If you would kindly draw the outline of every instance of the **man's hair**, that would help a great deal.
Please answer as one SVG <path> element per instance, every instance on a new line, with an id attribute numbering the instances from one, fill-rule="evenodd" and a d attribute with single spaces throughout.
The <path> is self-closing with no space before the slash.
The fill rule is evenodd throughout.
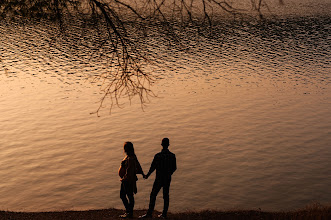
<path id="1" fill-rule="evenodd" d="M 125 142 L 124 145 L 124 150 L 128 156 L 134 155 L 135 154 L 133 144 L 130 142 Z"/>
<path id="2" fill-rule="evenodd" d="M 169 144 L 169 139 L 167 138 L 163 138 L 162 140 L 162 144 L 161 144 L 164 148 L 168 148 Z"/>

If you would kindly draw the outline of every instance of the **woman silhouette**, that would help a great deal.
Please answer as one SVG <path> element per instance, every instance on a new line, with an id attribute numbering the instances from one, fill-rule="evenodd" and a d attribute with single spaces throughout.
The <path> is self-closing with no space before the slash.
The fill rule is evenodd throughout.
<path id="1" fill-rule="evenodd" d="M 121 182 L 120 197 L 122 200 L 126 210 L 126 213 L 125 213 L 119 217 L 122 218 L 132 218 L 133 216 L 134 200 L 134 196 L 137 192 L 137 187 L 136 182 L 138 179 L 136 175 L 137 174 L 141 174 L 145 176 L 140 164 L 135 154 L 133 144 L 130 142 L 125 142 L 124 145 L 124 151 L 126 155 L 121 164 L 119 171 L 119 175 L 121 178 Z"/>

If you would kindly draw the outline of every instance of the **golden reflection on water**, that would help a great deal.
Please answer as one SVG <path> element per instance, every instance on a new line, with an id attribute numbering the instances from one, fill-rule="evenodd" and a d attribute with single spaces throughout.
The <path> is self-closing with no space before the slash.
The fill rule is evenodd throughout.
<path id="1" fill-rule="evenodd" d="M 36 29 L 29 27 L 12 29 L 1 26 L 0 33 L 1 53 L 6 70 L 0 68 L 0 196 L 0 210 L 31 211 L 43 211 L 77 209 L 123 208 L 119 195 L 120 184 L 117 170 L 123 157 L 123 142 L 132 141 L 143 169 L 147 171 L 155 153 L 161 149 L 160 142 L 163 137 L 170 137 L 170 148 L 177 156 L 178 169 L 174 175 L 171 187 L 171 211 L 180 211 L 188 209 L 201 209 L 258 208 L 275 210 L 301 207 L 313 201 L 330 202 L 331 144 L 331 108 L 329 45 L 325 36 L 328 19 L 294 20 L 272 24 L 262 28 L 257 25 L 245 26 L 220 35 L 224 41 L 222 45 L 217 47 L 211 41 L 196 45 L 197 49 L 206 48 L 209 54 L 203 55 L 176 51 L 171 55 L 162 53 L 162 46 L 154 48 L 155 52 L 170 60 L 170 68 L 155 71 L 157 80 L 152 89 L 158 95 L 142 110 L 138 99 L 134 99 L 130 106 L 126 98 L 120 100 L 124 108 L 114 107 L 110 116 L 107 108 L 103 109 L 100 117 L 92 114 L 98 107 L 101 95 L 99 83 L 92 84 L 85 77 L 99 65 L 80 66 L 53 48 L 47 54 L 43 48 L 45 39 L 33 40 Z M 136 208 L 147 208 L 149 195 L 153 181 L 139 179 L 136 200 Z M 162 203 L 159 195 L 156 209 L 161 210 Z M 285 36 L 276 32 L 280 28 L 284 28 Z M 310 35 L 304 35 L 300 33 L 310 31 Z M 31 50 L 31 43 L 38 45 Z M 70 51 L 69 46 L 61 49 Z M 292 32 L 296 27 L 299 33 Z M 20 40 L 27 44 L 19 45 Z M 74 53 L 73 58 L 81 56 Z"/>
<path id="2" fill-rule="evenodd" d="M 298 86 L 295 90 L 292 85 L 265 81 L 257 86 L 253 84 L 240 84 L 240 80 L 233 79 L 231 83 L 214 79 L 212 84 L 203 78 L 193 82 L 174 79 L 172 83 L 167 80 L 162 80 L 153 88 L 160 94 L 142 111 L 138 101 L 121 109 L 115 108 L 110 116 L 106 110 L 101 118 L 89 114 L 98 106 L 95 102 L 100 95 L 97 88 L 86 83 L 68 86 L 51 77 L 38 81 L 32 76 L 19 75 L 19 77 L 0 76 L 3 84 L 0 90 L 1 114 L 0 121 L 2 126 L 0 143 L 1 155 L 0 209 L 34 211 L 101 208 L 116 207 L 120 208 L 118 167 L 123 155 L 122 145 L 124 141 L 130 140 L 134 143 L 137 155 L 145 171 L 147 171 L 154 154 L 160 150 L 160 140 L 167 135 L 171 141 L 171 150 L 176 153 L 178 162 L 178 171 L 174 174 L 171 195 L 171 210 L 199 208 L 229 208 L 238 207 L 276 209 L 295 207 L 317 200 L 327 201 L 329 195 L 325 194 L 331 180 L 326 178 L 330 172 L 330 151 L 327 145 L 330 141 L 330 87 L 320 90 L 312 86 Z M 147 208 L 152 180 L 138 180 L 137 207 Z"/>

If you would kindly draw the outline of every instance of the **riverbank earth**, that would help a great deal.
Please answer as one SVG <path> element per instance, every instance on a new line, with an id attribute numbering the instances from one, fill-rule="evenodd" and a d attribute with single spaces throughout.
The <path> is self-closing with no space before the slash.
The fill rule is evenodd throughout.
<path id="1" fill-rule="evenodd" d="M 240 210 L 218 211 L 207 210 L 198 212 L 190 211 L 174 213 L 169 213 L 168 219 L 189 220 L 193 219 L 226 220 L 240 220 L 271 219 L 275 220 L 277 219 L 281 220 L 292 219 L 290 220 L 303 219 L 307 220 L 314 219 L 324 220 L 331 219 L 331 206 L 312 205 L 305 208 L 291 211 L 268 212 L 261 210 Z M 0 220 L 4 219 L 27 220 L 27 219 L 42 220 L 49 219 L 54 220 L 89 219 L 87 220 L 120 219 L 119 215 L 123 214 L 123 210 L 115 209 L 103 209 L 101 210 L 73 211 L 40 212 L 22 212 L 0 211 Z M 137 210 L 134 214 L 134 219 L 147 212 L 146 210 Z M 157 218 L 158 212 L 154 213 L 154 218 Z"/>

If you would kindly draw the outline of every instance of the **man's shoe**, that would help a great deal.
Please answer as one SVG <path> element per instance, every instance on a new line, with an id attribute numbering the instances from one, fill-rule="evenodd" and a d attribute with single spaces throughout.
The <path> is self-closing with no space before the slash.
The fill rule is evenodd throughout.
<path id="1" fill-rule="evenodd" d="M 118 216 L 121 218 L 133 218 L 133 214 L 131 213 L 123 213 L 125 214 Z"/>
<path id="2" fill-rule="evenodd" d="M 159 214 L 158 217 L 159 218 L 166 219 L 167 217 L 167 216 L 163 214 Z"/>
<path id="3" fill-rule="evenodd" d="M 141 216 L 139 216 L 139 219 L 150 218 L 152 218 L 152 215 L 147 213 L 148 214 L 145 214 Z"/>

